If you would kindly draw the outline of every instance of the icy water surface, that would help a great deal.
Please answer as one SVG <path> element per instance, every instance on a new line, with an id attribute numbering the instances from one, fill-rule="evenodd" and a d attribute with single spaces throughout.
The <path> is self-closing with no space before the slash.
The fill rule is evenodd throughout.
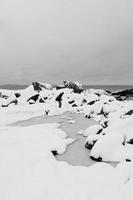
<path id="1" fill-rule="evenodd" d="M 52 123 L 60 123 L 60 128 L 67 133 L 68 137 L 76 139 L 76 141 L 68 146 L 66 151 L 65 153 L 61 155 L 57 155 L 56 158 L 59 161 L 64 161 L 72 165 L 89 166 L 93 165 L 97 161 L 93 161 L 89 156 L 89 150 L 85 148 L 85 145 L 86 137 L 77 134 L 79 130 L 84 130 L 90 126 L 96 124 L 96 122 L 90 119 L 88 119 L 84 118 L 81 114 L 67 112 L 57 116 L 37 117 L 24 121 L 18 122 L 13 125 L 14 126 L 27 126 L 35 124 Z M 116 166 L 116 163 L 110 163 L 111 165 Z"/>

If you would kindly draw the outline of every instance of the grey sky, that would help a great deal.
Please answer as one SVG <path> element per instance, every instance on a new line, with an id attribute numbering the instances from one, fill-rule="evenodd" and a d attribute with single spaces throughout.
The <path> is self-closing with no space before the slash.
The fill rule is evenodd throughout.
<path id="1" fill-rule="evenodd" d="M 65 79 L 75 80 L 77 79 L 85 83 L 96 84 L 133 84 L 133 0 L 1 0 L 0 3 L 0 84 L 13 83 L 24 84 L 36 80 L 45 82 L 59 82 Z"/>

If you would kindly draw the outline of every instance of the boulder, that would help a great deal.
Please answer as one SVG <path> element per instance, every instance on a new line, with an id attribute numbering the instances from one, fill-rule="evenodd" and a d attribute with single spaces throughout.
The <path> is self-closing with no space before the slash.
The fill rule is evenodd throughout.
<path id="1" fill-rule="evenodd" d="M 35 101 L 32 99 L 27 102 L 30 104 L 35 104 Z"/>
<path id="2" fill-rule="evenodd" d="M 124 90 L 117 92 L 112 93 L 112 94 L 117 100 L 121 100 L 121 101 L 126 99 L 133 98 L 133 89 L 126 89 L 128 90 Z"/>
<path id="3" fill-rule="evenodd" d="M 83 88 L 81 84 L 80 83 L 76 81 L 77 82 L 65 81 L 64 80 L 63 85 L 57 86 L 56 85 L 56 89 L 60 89 L 65 88 L 73 89 L 74 94 L 75 93 L 79 93 L 83 92 Z"/>
<path id="4" fill-rule="evenodd" d="M 73 104 L 72 107 L 77 107 L 79 105 Z"/>
<path id="5" fill-rule="evenodd" d="M 39 92 L 43 90 L 44 89 L 51 90 L 53 87 L 49 84 L 45 83 L 33 82 L 32 83 L 34 90 Z"/>
<path id="6" fill-rule="evenodd" d="M 51 152 L 54 156 L 58 155 L 58 154 L 57 150 L 52 150 Z"/>
<path id="7" fill-rule="evenodd" d="M 90 105 L 92 105 L 97 101 L 92 101 L 86 104 Z"/>
<path id="8" fill-rule="evenodd" d="M 6 104 L 2 104 L 1 106 L 3 107 L 7 107 L 11 104 L 17 105 L 18 104 L 18 100 L 16 99 L 12 100 L 10 103 Z"/>
<path id="9" fill-rule="evenodd" d="M 98 162 L 102 162 L 102 158 L 100 156 L 97 158 L 96 158 L 92 156 L 90 156 L 91 159 Z"/>
<path id="10" fill-rule="evenodd" d="M 37 94 L 33 96 L 28 99 L 27 102 L 30 102 L 28 101 L 33 100 L 35 102 L 38 100 L 40 95 L 38 94 Z"/>
<path id="11" fill-rule="evenodd" d="M 126 162 L 131 162 L 131 159 L 126 159 Z"/>
<path id="12" fill-rule="evenodd" d="M 126 141 L 126 143 L 133 144 L 133 138 L 128 141 Z"/>
<path id="13" fill-rule="evenodd" d="M 77 82 L 66 81 L 62 82 L 64 83 L 65 88 L 74 89 L 72 90 L 76 93 L 80 93 L 83 92 L 83 88 L 81 84 L 80 83 L 76 81 Z"/>
<path id="14" fill-rule="evenodd" d="M 131 110 L 129 111 L 124 115 L 132 115 L 133 114 L 133 110 Z"/>
<path id="15" fill-rule="evenodd" d="M 97 141 L 98 140 L 93 140 L 93 141 L 89 143 L 89 142 L 88 140 L 85 144 L 85 148 L 89 149 L 90 151 L 92 149 L 94 145 Z"/>
<path id="16" fill-rule="evenodd" d="M 72 104 L 76 101 L 73 100 L 68 102 L 70 104 Z"/>
<path id="17" fill-rule="evenodd" d="M 16 98 L 18 98 L 22 95 L 20 93 L 15 93 Z"/>
<path id="18" fill-rule="evenodd" d="M 62 97 L 64 94 L 64 92 L 61 93 L 57 96 L 55 100 L 58 101 L 62 101 Z"/>
<path id="19" fill-rule="evenodd" d="M 38 99 L 40 103 L 44 103 L 46 101 L 39 95 L 41 94 L 36 94 L 32 96 L 26 101 L 29 102 L 31 105 L 34 101 L 34 103 L 38 101 Z"/>

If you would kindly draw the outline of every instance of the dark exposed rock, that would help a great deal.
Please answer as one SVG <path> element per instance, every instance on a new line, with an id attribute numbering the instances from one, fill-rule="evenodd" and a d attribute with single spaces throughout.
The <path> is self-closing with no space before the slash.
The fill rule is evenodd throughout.
<path id="1" fill-rule="evenodd" d="M 83 99 L 82 104 L 84 104 L 88 101 L 86 99 Z"/>
<path id="2" fill-rule="evenodd" d="M 125 146 L 126 142 L 126 137 L 124 136 L 122 144 Z"/>
<path id="3" fill-rule="evenodd" d="M 45 101 L 41 98 L 39 101 L 40 103 L 44 103 Z"/>
<path id="4" fill-rule="evenodd" d="M 13 104 L 17 105 L 18 101 L 16 98 L 15 100 L 14 100 L 7 104 L 3 105 L 0 106 L 2 107 L 7 107 L 11 104 Z"/>
<path id="5" fill-rule="evenodd" d="M 90 115 L 85 115 L 85 119 L 86 118 L 90 119 L 91 118 Z"/>
<path id="6" fill-rule="evenodd" d="M 55 100 L 57 101 L 61 101 L 62 99 L 63 94 L 64 96 L 64 92 L 61 93 L 57 96 Z"/>
<path id="7" fill-rule="evenodd" d="M 48 84 L 42 84 L 38 82 L 32 82 L 32 83 L 34 90 L 39 92 L 43 90 L 41 89 L 52 89 L 52 86 Z"/>
<path id="8" fill-rule="evenodd" d="M 100 156 L 97 158 L 96 158 L 92 156 L 90 156 L 91 159 L 98 162 L 102 162 L 102 158 Z"/>
<path id="9" fill-rule="evenodd" d="M 103 128 L 107 128 L 108 126 L 108 121 L 106 121 L 102 124 Z"/>
<path id="10" fill-rule="evenodd" d="M 100 134 L 101 133 L 103 129 L 102 128 L 100 129 L 99 130 L 96 134 Z"/>
<path id="11" fill-rule="evenodd" d="M 15 100 L 11 101 L 8 105 L 12 104 L 13 102 L 16 106 L 18 102 L 18 101 L 16 98 Z"/>
<path id="12" fill-rule="evenodd" d="M 1 107 L 8 107 L 8 105 L 1 105 Z"/>
<path id="13" fill-rule="evenodd" d="M 77 105 L 75 104 L 73 104 L 72 107 L 77 107 Z"/>
<path id="14" fill-rule="evenodd" d="M 62 83 L 65 85 L 57 86 L 56 85 L 56 89 L 61 89 L 66 88 L 73 89 L 74 94 L 75 93 L 79 93 L 83 92 L 83 88 L 82 85 L 77 82 L 65 81 Z"/>
<path id="15" fill-rule="evenodd" d="M 130 159 L 126 159 L 127 162 L 131 162 L 131 160 Z"/>
<path id="16" fill-rule="evenodd" d="M 74 100 L 70 101 L 67 103 L 71 104 L 75 102 Z"/>
<path id="17" fill-rule="evenodd" d="M 56 86 L 56 88 L 57 90 L 65 88 L 64 86 L 60 85 L 61 86 Z"/>
<path id="18" fill-rule="evenodd" d="M 8 97 L 10 96 L 4 95 L 1 94 L 0 97 L 6 99 L 10 98 Z"/>
<path id="19" fill-rule="evenodd" d="M 53 150 L 51 151 L 54 156 L 58 155 L 58 154 L 56 150 Z"/>
<path id="20" fill-rule="evenodd" d="M 108 90 L 105 90 L 106 93 L 111 94 L 112 92 Z"/>
<path id="21" fill-rule="evenodd" d="M 35 102 L 34 100 L 29 100 L 29 104 L 31 105 L 36 103 Z"/>
<path id="22" fill-rule="evenodd" d="M 94 140 L 94 141 L 90 143 L 88 142 L 86 142 L 85 147 L 86 148 L 90 150 L 92 149 L 94 145 L 97 141 L 98 140 Z"/>
<path id="23" fill-rule="evenodd" d="M 96 102 L 96 101 L 92 101 L 87 104 L 92 105 Z"/>
<path id="24" fill-rule="evenodd" d="M 103 115 L 106 119 L 109 113 L 105 112 L 104 111 L 102 107 L 100 114 L 101 115 Z"/>
<path id="25" fill-rule="evenodd" d="M 27 101 L 28 103 L 31 99 L 32 100 L 36 102 L 39 98 L 39 96 L 41 95 L 37 94 L 33 96 L 28 99 Z"/>
<path id="26" fill-rule="evenodd" d="M 102 95 L 97 92 L 94 93 L 99 97 Z"/>
<path id="27" fill-rule="evenodd" d="M 124 96 L 133 95 L 133 89 L 126 89 L 128 90 L 124 90 L 117 92 L 112 93 L 112 95 L 117 95 Z"/>
<path id="28" fill-rule="evenodd" d="M 45 115 L 47 116 L 49 114 L 50 110 L 45 110 Z"/>
<path id="29" fill-rule="evenodd" d="M 40 103 L 44 103 L 45 101 L 45 99 L 39 96 L 41 95 L 38 94 L 36 94 L 34 95 L 27 100 L 28 103 L 29 101 L 29 104 L 34 104 L 38 99 Z M 34 101 L 31 101 L 32 100 Z"/>
<path id="30" fill-rule="evenodd" d="M 45 100 L 46 100 L 49 98 L 47 97 L 42 98 Z"/>
<path id="31" fill-rule="evenodd" d="M 62 97 L 64 94 L 64 92 L 61 93 L 57 96 L 55 100 L 59 103 L 59 108 L 61 108 L 62 104 Z"/>
<path id="32" fill-rule="evenodd" d="M 21 96 L 20 93 L 15 93 L 16 98 L 19 98 Z"/>
<path id="33" fill-rule="evenodd" d="M 63 82 L 65 87 L 69 88 L 74 90 L 75 93 L 79 93 L 83 92 L 83 88 L 82 85 L 79 84 L 75 82 L 65 81 Z"/>
<path id="34" fill-rule="evenodd" d="M 128 141 L 126 141 L 126 143 L 133 144 L 133 138 Z"/>
<path id="35" fill-rule="evenodd" d="M 132 115 L 133 114 L 133 110 L 131 110 L 129 111 L 124 115 Z"/>
<path id="36" fill-rule="evenodd" d="M 119 97 L 115 96 L 116 100 L 121 101 L 123 101 L 127 99 L 126 96 L 117 96 Z"/>
<path id="37" fill-rule="evenodd" d="M 39 92 L 43 90 L 42 89 L 41 85 L 37 82 L 32 82 L 32 83 L 34 90 Z"/>
<path id="38" fill-rule="evenodd" d="M 100 114 L 103 115 L 104 115 L 104 111 L 102 107 Z"/>
<path id="39" fill-rule="evenodd" d="M 133 97 L 133 89 L 126 89 L 128 90 L 124 90 L 117 92 L 112 93 L 112 94 L 117 100 L 121 100 L 121 101 L 126 99 L 130 99 L 128 98 Z"/>

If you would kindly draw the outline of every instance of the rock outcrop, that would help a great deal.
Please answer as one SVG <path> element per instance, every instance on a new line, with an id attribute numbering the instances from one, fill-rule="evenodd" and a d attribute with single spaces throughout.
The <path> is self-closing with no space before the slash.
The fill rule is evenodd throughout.
<path id="1" fill-rule="evenodd" d="M 65 81 L 64 80 L 63 85 L 57 86 L 56 89 L 61 89 L 66 88 L 73 89 L 74 94 L 75 93 L 79 93 L 83 92 L 83 88 L 81 84 L 80 83 L 76 81 L 77 82 Z"/>
<path id="2" fill-rule="evenodd" d="M 33 82 L 32 83 L 34 90 L 39 92 L 43 90 L 44 89 L 51 90 L 53 87 L 49 84 L 45 83 Z"/>
<path id="3" fill-rule="evenodd" d="M 126 89 L 128 90 L 124 90 L 117 92 L 112 93 L 112 94 L 117 100 L 121 100 L 122 102 L 122 100 L 131 99 L 133 98 L 133 89 Z"/>
<path id="4" fill-rule="evenodd" d="M 34 95 L 27 100 L 28 103 L 29 101 L 29 104 L 32 104 L 37 102 L 38 100 L 40 103 L 44 103 L 45 102 L 44 98 L 41 97 L 40 94 L 36 94 Z"/>

